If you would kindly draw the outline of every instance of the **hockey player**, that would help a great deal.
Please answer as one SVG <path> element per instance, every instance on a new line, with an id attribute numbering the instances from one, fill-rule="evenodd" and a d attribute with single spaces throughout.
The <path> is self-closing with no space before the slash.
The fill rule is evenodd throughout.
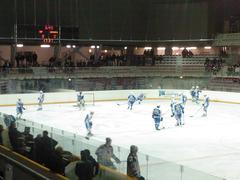
<path id="1" fill-rule="evenodd" d="M 77 95 L 78 106 L 81 111 L 81 109 L 85 110 L 85 105 L 84 94 L 83 96 L 82 92 L 79 92 Z"/>
<path id="2" fill-rule="evenodd" d="M 143 93 L 141 93 L 137 98 L 138 103 L 141 104 L 141 103 L 145 97 Z"/>
<path id="3" fill-rule="evenodd" d="M 196 103 L 198 104 L 199 102 L 198 103 L 199 99 L 199 96 L 201 91 L 197 85 L 194 91 L 194 98 Z"/>
<path id="4" fill-rule="evenodd" d="M 42 106 L 44 99 L 44 95 L 43 91 L 40 91 L 40 94 L 38 98 L 38 109 L 36 110 L 42 110 Z"/>
<path id="5" fill-rule="evenodd" d="M 182 93 L 180 95 L 180 102 L 184 107 L 187 101 L 187 96 Z"/>
<path id="6" fill-rule="evenodd" d="M 180 103 L 176 104 L 174 106 L 174 112 L 175 118 L 177 122 L 176 126 L 179 126 L 184 125 L 184 108 L 182 104 Z"/>
<path id="7" fill-rule="evenodd" d="M 84 123 L 85 121 L 85 126 L 88 132 L 86 138 L 88 138 L 93 135 L 91 131 L 93 123 L 92 125 L 92 117 L 94 113 L 92 110 L 90 113 L 86 115 L 85 119 Z"/>
<path id="8" fill-rule="evenodd" d="M 155 128 L 156 130 L 160 130 L 159 126 L 160 128 L 160 122 L 164 119 L 161 117 L 161 113 L 160 106 L 158 106 L 155 108 L 154 109 L 152 113 L 152 117 L 154 120 L 155 124 Z"/>
<path id="9" fill-rule="evenodd" d="M 192 98 L 192 102 L 194 102 L 195 98 L 195 87 L 193 85 L 190 91 L 190 94 Z"/>
<path id="10" fill-rule="evenodd" d="M 207 109 L 209 105 L 209 97 L 206 95 L 204 95 L 204 101 L 202 105 L 203 106 L 203 110 L 204 112 L 202 116 L 205 117 L 207 116 Z"/>
<path id="11" fill-rule="evenodd" d="M 171 111 L 172 113 L 171 117 L 175 116 L 174 115 L 174 107 L 176 103 L 175 97 L 176 96 L 172 95 L 170 107 L 171 107 Z"/>
<path id="12" fill-rule="evenodd" d="M 16 115 L 17 113 L 16 117 L 19 119 L 20 119 L 23 113 L 23 110 L 25 110 L 24 106 L 20 98 L 19 98 L 16 104 Z"/>
<path id="13" fill-rule="evenodd" d="M 132 107 L 136 100 L 136 97 L 132 94 L 131 93 L 128 97 L 128 109 L 132 110 Z"/>

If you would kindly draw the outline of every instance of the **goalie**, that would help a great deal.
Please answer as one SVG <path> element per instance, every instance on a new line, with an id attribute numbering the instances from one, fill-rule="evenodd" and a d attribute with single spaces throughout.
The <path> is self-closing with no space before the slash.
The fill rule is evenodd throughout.
<path id="1" fill-rule="evenodd" d="M 85 110 L 85 105 L 84 94 L 83 96 L 82 92 L 79 92 L 77 95 L 77 105 L 81 111 L 82 109 Z"/>

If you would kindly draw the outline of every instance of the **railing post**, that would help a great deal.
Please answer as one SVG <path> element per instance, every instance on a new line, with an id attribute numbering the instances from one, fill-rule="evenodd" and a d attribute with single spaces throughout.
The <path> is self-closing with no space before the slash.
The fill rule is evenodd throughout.
<path id="1" fill-rule="evenodd" d="M 146 155 L 147 169 L 146 175 L 146 179 L 148 180 L 148 176 L 149 164 L 149 155 Z"/>
<path id="2" fill-rule="evenodd" d="M 184 166 L 182 165 L 180 165 L 181 178 L 181 180 L 183 179 Z"/>

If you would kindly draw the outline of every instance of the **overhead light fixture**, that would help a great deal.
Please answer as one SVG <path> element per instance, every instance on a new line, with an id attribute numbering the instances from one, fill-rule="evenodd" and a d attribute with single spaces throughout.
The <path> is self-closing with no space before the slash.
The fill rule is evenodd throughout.
<path id="1" fill-rule="evenodd" d="M 124 48 L 126 51 L 127 47 L 127 46 L 125 46 Z"/>
<path id="2" fill-rule="evenodd" d="M 92 49 L 89 49 L 89 53 L 93 52 L 92 51 Z"/>
<path id="3" fill-rule="evenodd" d="M 210 46 L 205 46 L 204 49 L 212 49 L 212 47 Z"/>
<path id="4" fill-rule="evenodd" d="M 39 46 L 42 48 L 49 48 L 51 46 L 48 44 L 43 44 Z"/>
<path id="5" fill-rule="evenodd" d="M 163 47 L 158 47 L 157 50 L 165 50 L 167 48 Z"/>
<path id="6" fill-rule="evenodd" d="M 91 46 L 89 47 L 93 49 L 96 47 L 93 45 Z"/>
<path id="7" fill-rule="evenodd" d="M 172 47 L 172 50 L 179 50 L 179 47 Z"/>
<path id="8" fill-rule="evenodd" d="M 99 47 L 101 46 L 96 46 L 97 49 L 101 48 Z"/>
<path id="9" fill-rule="evenodd" d="M 190 50 L 196 50 L 198 48 L 196 47 L 188 47 L 185 49 Z"/>
<path id="10" fill-rule="evenodd" d="M 23 44 L 18 44 L 15 46 L 19 47 L 23 47 Z"/>
<path id="11" fill-rule="evenodd" d="M 76 48 L 76 45 L 72 45 L 72 48 Z"/>
<path id="12" fill-rule="evenodd" d="M 151 50 L 153 48 L 151 47 L 144 47 L 145 50 Z"/>
<path id="13" fill-rule="evenodd" d="M 66 45 L 66 48 L 71 48 L 71 45 Z"/>
<path id="14" fill-rule="evenodd" d="M 107 50 L 104 50 L 105 53 L 107 53 Z"/>

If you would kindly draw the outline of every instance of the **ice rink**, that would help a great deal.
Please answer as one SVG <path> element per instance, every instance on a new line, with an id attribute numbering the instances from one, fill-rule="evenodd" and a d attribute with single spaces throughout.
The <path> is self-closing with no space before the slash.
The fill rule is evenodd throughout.
<path id="1" fill-rule="evenodd" d="M 105 137 L 111 137 L 113 140 L 113 144 L 128 148 L 133 144 L 138 146 L 140 152 L 182 165 L 213 175 L 231 180 L 240 180 L 240 104 L 234 104 L 215 103 L 211 102 L 208 111 L 208 117 L 201 117 L 202 111 L 196 112 L 201 106 L 188 101 L 185 110 L 185 125 L 182 127 L 175 127 L 176 120 L 170 117 L 170 101 L 163 100 L 161 101 L 145 101 L 141 104 L 135 104 L 132 111 L 127 110 L 127 103 L 123 101 L 119 102 L 96 102 L 95 106 L 87 106 L 85 111 L 81 111 L 72 104 L 43 105 L 43 111 L 36 111 L 37 106 L 26 106 L 26 110 L 23 115 L 23 118 L 67 131 L 86 136 L 86 131 L 84 121 L 85 115 L 90 111 L 94 111 L 93 122 L 93 138 L 104 141 Z M 166 128 L 159 131 L 155 131 L 154 122 L 151 116 L 153 109 L 160 104 L 164 119 L 161 125 Z M 15 107 L 0 107 L 0 111 L 6 113 L 15 115 Z"/>

